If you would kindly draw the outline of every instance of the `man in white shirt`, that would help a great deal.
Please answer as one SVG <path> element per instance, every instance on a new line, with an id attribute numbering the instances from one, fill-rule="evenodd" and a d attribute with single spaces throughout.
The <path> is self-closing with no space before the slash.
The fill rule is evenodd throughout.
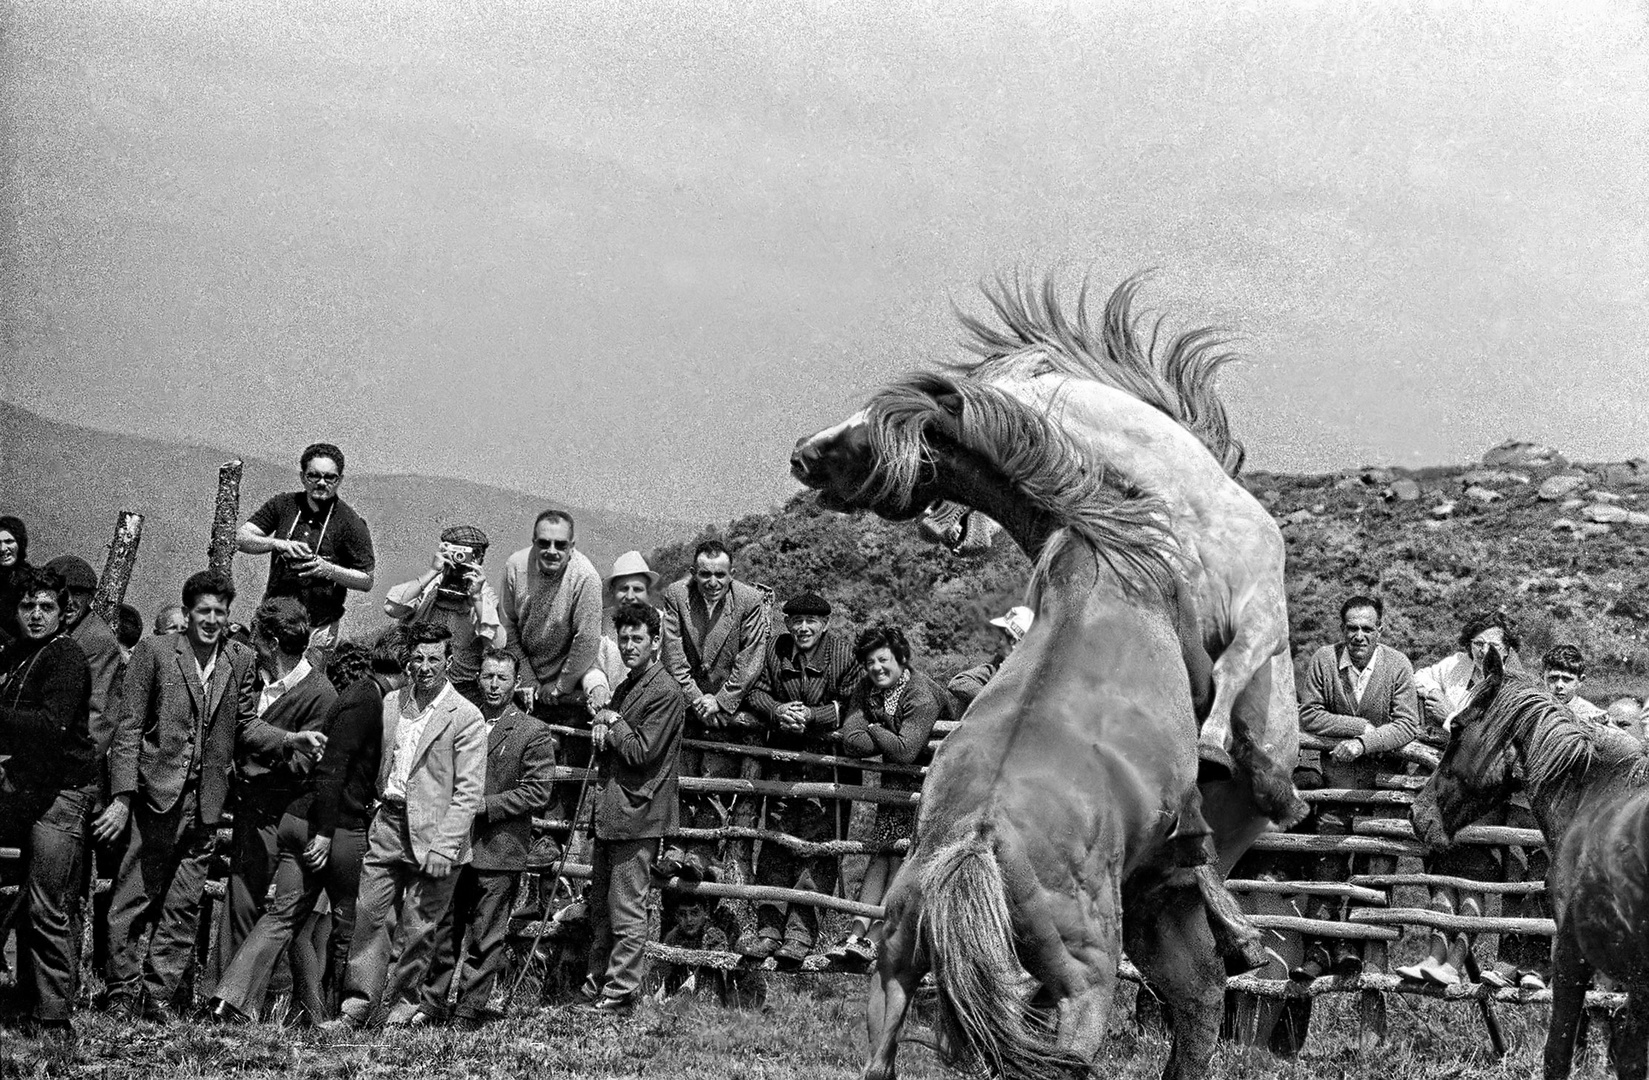
<path id="1" fill-rule="evenodd" d="M 379 804 L 370 826 L 339 1018 L 323 1026 L 333 1031 L 349 1031 L 366 1025 L 380 996 L 388 1012 L 386 1023 L 392 1027 L 413 1024 L 418 1014 L 420 990 L 436 946 L 438 926 L 451 902 L 461 866 L 471 861 L 471 824 L 485 803 L 487 728 L 480 711 L 447 682 L 450 630 L 428 622 L 411 626 L 412 653 L 408 663 L 409 684 L 384 698 L 382 752 L 377 785 Z M 390 914 L 398 908 L 399 916 L 391 942 Z M 392 970 L 389 957 L 398 954 Z"/>

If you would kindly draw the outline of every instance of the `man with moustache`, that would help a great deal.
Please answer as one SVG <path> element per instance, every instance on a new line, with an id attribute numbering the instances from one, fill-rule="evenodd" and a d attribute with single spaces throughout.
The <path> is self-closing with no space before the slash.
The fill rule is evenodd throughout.
<path id="1" fill-rule="evenodd" d="M 472 1031 L 494 1017 L 486 1007 L 506 959 L 506 940 L 512 903 L 532 845 L 532 816 L 552 798 L 557 743 L 548 726 L 524 714 L 512 701 L 517 681 L 517 663 L 505 650 L 489 649 L 481 659 L 479 679 L 482 718 L 487 731 L 486 793 L 481 811 L 474 820 L 471 861 L 459 870 L 454 897 L 439 925 L 434 955 L 424 985 L 418 1022 L 441 1022 L 448 1015 L 448 1000 L 455 971 L 462 969 L 453 1016 L 460 1027 Z"/>
<path id="2" fill-rule="evenodd" d="M 661 627 L 659 612 L 646 604 L 625 604 L 615 615 L 615 633 L 628 674 L 614 691 L 612 706 L 595 715 L 592 730 L 597 777 L 592 799 L 594 846 L 589 894 L 592 936 L 587 978 L 581 989 L 591 1011 L 623 1017 L 633 1011 L 640 988 L 647 934 L 646 896 L 661 837 L 678 827 L 679 755 L 688 706 L 677 684 L 657 660 Z"/>
<path id="3" fill-rule="evenodd" d="M 810 591 L 791 598 L 782 608 L 787 631 L 775 637 L 768 649 L 762 675 L 745 700 L 751 712 L 764 720 L 768 747 L 818 754 L 838 753 L 831 735 L 839 729 L 844 708 L 850 702 L 860 674 L 851 642 L 831 625 L 832 608 L 824 597 Z M 815 945 L 818 921 L 817 908 L 764 902 L 757 908 L 756 933 L 740 935 L 733 948 L 757 960 L 776 955 L 782 966 L 799 966 Z M 831 894 L 836 884 L 839 863 L 834 856 L 800 857 L 780 844 L 764 844 L 756 877 L 757 884 Z M 835 805 L 816 799 L 771 796 L 767 801 L 766 827 L 809 841 L 839 839 Z M 833 767 L 825 765 L 770 762 L 766 779 L 788 782 L 831 782 L 837 780 Z"/>
<path id="4" fill-rule="evenodd" d="M 224 640 L 235 587 L 224 575 L 207 570 L 190 576 L 181 591 L 188 624 L 184 633 L 144 638 L 134 649 L 128 666 L 122 710 L 108 757 L 112 802 L 93 824 L 93 837 L 112 844 L 131 828 L 117 875 L 110 909 L 111 949 L 106 975 L 109 1008 L 118 1015 L 167 1021 L 195 940 L 202 894 L 236 751 L 315 756 L 325 747 L 325 735 L 311 731 L 284 731 L 257 718 L 256 656 L 250 647 Z"/>
<path id="5" fill-rule="evenodd" d="M 421 989 L 436 947 L 437 929 L 453 897 L 460 868 L 471 860 L 471 824 L 484 807 L 488 737 L 480 711 L 451 687 L 446 677 L 451 631 L 439 624 L 421 623 L 410 627 L 409 684 L 384 698 L 381 761 L 377 779 L 378 804 L 369 831 L 340 1015 L 321 1027 L 331 1032 L 348 1032 L 367 1025 L 380 1001 L 388 1011 L 386 1025 L 405 1026 L 415 1022 Z"/>
<path id="6" fill-rule="evenodd" d="M 506 562 L 500 608 L 508 649 L 520 665 L 519 693 L 527 711 L 543 721 L 586 728 L 590 720 L 581 683 L 596 663 L 601 633 L 602 585 L 598 571 L 584 554 L 577 550 L 573 517 L 559 510 L 544 510 L 534 521 L 532 546 L 513 553 Z M 565 743 L 566 763 L 580 768 L 588 762 L 588 743 L 575 738 Z"/>
<path id="7" fill-rule="evenodd" d="M 745 710 L 745 696 L 761 674 L 771 630 L 769 591 L 733 578 L 732 556 L 721 542 L 710 538 L 698 544 L 689 576 L 668 586 L 662 597 L 663 639 L 661 661 L 687 701 L 689 726 L 694 737 L 737 742 L 761 727 L 763 722 Z M 745 826 L 754 825 L 754 803 L 736 799 L 724 815 L 713 795 L 684 796 L 682 810 L 688 827 L 715 829 L 728 822 Z M 714 842 L 692 842 L 685 850 L 673 845 L 659 860 L 661 874 L 699 880 L 711 875 Z M 736 778 L 748 767 L 735 755 L 695 750 L 683 751 L 682 769 L 690 775 L 718 778 Z M 734 845 L 732 859 L 742 859 L 748 843 Z M 748 768 L 752 776 L 760 774 L 752 762 Z"/>
<path id="8" fill-rule="evenodd" d="M 348 590 L 371 591 L 374 581 L 375 556 L 368 524 L 339 496 L 345 466 L 342 450 L 330 443 L 313 443 L 300 455 L 299 474 L 304 490 L 273 496 L 241 525 L 236 536 L 240 552 L 272 555 L 265 597 L 296 596 L 305 605 L 312 627 L 310 663 L 323 672 L 336 642 Z"/>

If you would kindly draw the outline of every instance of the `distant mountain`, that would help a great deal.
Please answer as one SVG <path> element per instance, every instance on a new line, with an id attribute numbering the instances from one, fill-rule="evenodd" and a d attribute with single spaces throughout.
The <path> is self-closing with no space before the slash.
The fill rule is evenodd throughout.
<path id="1" fill-rule="evenodd" d="M 149 618 L 160 605 L 176 600 L 183 577 L 205 565 L 219 465 L 238 456 L 243 459 L 242 519 L 275 492 L 297 490 L 296 464 L 275 464 L 248 453 L 249 448 L 218 449 L 118 434 L 53 422 L 14 405 L 0 402 L 0 512 L 22 517 L 31 531 L 30 559 L 38 565 L 59 554 L 79 554 L 101 573 L 118 511 L 131 510 L 144 514 L 144 532 L 128 600 Z M 615 555 L 630 548 L 647 551 L 694 528 L 678 521 L 569 506 L 550 493 L 529 493 L 449 478 L 415 475 L 371 475 L 349 470 L 342 495 L 371 525 L 378 564 L 371 600 L 352 593 L 344 630 L 352 633 L 381 622 L 384 592 L 426 568 L 440 529 L 456 522 L 479 525 L 493 541 L 486 560 L 490 580 L 501 580 L 503 562 L 512 551 L 527 545 L 532 519 L 547 506 L 566 510 L 576 518 L 578 547 L 605 573 Z M 244 600 L 235 609 L 244 618 L 260 594 L 267 575 L 267 557 L 236 556 L 235 578 Z"/>

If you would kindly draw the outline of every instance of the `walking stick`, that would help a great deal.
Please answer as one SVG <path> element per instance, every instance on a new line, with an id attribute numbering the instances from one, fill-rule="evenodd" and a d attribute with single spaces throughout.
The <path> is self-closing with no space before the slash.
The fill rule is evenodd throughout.
<path id="1" fill-rule="evenodd" d="M 582 778 L 569 829 L 567 841 L 554 865 L 554 871 L 549 875 L 552 883 L 560 876 L 571 850 L 579 816 L 583 808 L 590 777 L 593 772 L 595 749 L 592 745 L 591 763 Z M 506 1011 L 514 1002 L 542 942 L 546 928 L 551 919 L 547 910 L 540 919 L 531 946 L 511 987 L 506 1000 Z"/>

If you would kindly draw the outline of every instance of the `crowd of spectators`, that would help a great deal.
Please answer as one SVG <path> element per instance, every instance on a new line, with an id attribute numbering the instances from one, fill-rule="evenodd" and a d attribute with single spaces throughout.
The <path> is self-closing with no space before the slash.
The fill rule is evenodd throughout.
<path id="1" fill-rule="evenodd" d="M 343 642 L 338 631 L 350 594 L 374 587 L 371 527 L 342 498 L 344 453 L 321 442 L 300 455 L 301 490 L 270 497 L 238 530 L 240 551 L 270 557 L 264 592 L 244 625 L 234 620 L 235 583 L 212 570 L 189 575 L 144 637 L 140 613 L 122 606 L 111 624 L 93 611 L 97 574 L 74 555 L 32 566 L 25 522 L 0 516 L 0 842 L 21 849 L 18 899 L 0 913 L 19 932 L 18 1001 L 0 1020 L 66 1036 L 79 984 L 81 901 L 92 873 L 114 881 L 94 913 L 103 991 L 96 1005 L 119 1016 L 166 1022 L 187 1012 L 196 994 L 221 1023 L 256 1022 L 284 991 L 292 1018 L 337 1029 L 453 1023 L 473 1028 L 494 1019 L 512 912 L 529 903 L 523 875 L 547 864 L 533 818 L 567 821 L 587 806 L 593 859 L 586 901 L 592 940 L 578 1008 L 627 1015 L 641 994 L 649 886 L 658 880 L 729 881 L 821 893 L 850 892 L 838 855 L 813 853 L 849 833 L 841 801 L 784 794 L 753 798 L 741 784 L 683 793 L 679 777 L 859 785 L 858 761 L 878 760 L 884 790 L 914 790 L 939 723 L 960 718 L 1035 620 L 1023 606 L 990 620 L 1001 636 L 997 654 L 945 682 L 922 670 L 901 627 L 877 625 L 850 636 L 819 591 L 783 597 L 777 634 L 770 590 L 739 578 L 734 553 L 712 539 L 697 545 L 688 575 L 664 586 L 638 551 L 620 555 L 605 578 L 578 547 L 573 517 L 550 509 L 532 521 L 529 544 L 507 557 L 497 589 L 486 578 L 487 534 L 467 523 L 441 530 L 426 571 L 387 590 L 387 627 L 366 642 Z M 1339 740 L 1333 752 L 1308 754 L 1295 776 L 1301 787 L 1369 788 L 1411 742 L 1436 741 L 1467 696 L 1490 649 L 1517 664 L 1517 627 L 1500 612 L 1467 620 L 1458 652 L 1422 669 L 1381 640 L 1385 612 L 1379 597 L 1353 596 L 1340 609 L 1341 643 L 1321 647 L 1304 670 L 1301 728 Z M 793 969 L 819 951 L 851 970 L 875 957 L 868 918 L 827 942 L 816 907 L 801 903 L 722 904 L 689 898 L 673 906 L 666 942 L 719 945 Z M 866 836 L 874 853 L 855 894 L 877 905 L 915 828 L 910 807 L 879 803 Z M 1641 725 L 1636 701 L 1600 708 L 1577 696 L 1586 661 L 1567 644 L 1542 658 L 1551 693 L 1588 722 Z M 1427 959 L 1403 974 L 1448 985 L 1461 980 L 1466 937 L 1437 934 Z M 1309 941 L 1297 977 L 1361 969 L 1353 941 Z M 1486 978 L 1535 987 L 1544 976 L 1538 950 L 1511 940 Z M 1486 881 L 1540 867 L 1502 867 L 1471 850 L 1437 856 L 1434 872 Z M 1377 858 L 1321 857 L 1311 876 L 1330 882 L 1384 869 Z M 227 854 L 229 871 L 213 927 L 202 927 L 203 896 L 214 855 Z M 1328 803 L 1303 827 L 1340 836 L 1353 831 L 1357 810 Z M 1431 901 L 1437 911 L 1479 913 L 1480 894 L 1438 888 Z M 1309 916 L 1340 919 L 1346 900 L 1313 896 Z M 801 844 L 765 843 L 755 865 L 749 837 L 779 832 Z M 1511 805 L 1495 821 L 1527 825 L 1527 808 Z M 585 781 L 563 779 L 556 766 L 589 767 Z M 202 964 L 195 945 L 206 935 L 214 945 Z"/>

